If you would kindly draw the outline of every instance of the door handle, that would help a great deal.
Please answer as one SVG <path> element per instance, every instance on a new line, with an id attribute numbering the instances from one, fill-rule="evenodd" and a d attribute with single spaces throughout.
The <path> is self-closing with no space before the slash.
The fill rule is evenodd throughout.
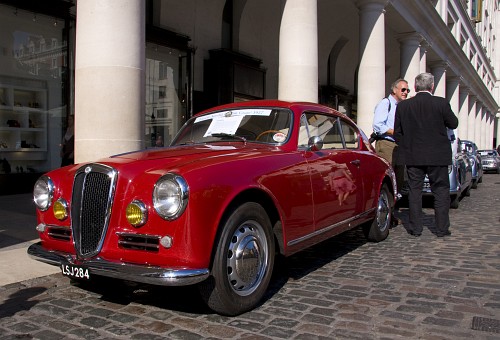
<path id="1" fill-rule="evenodd" d="M 359 167 L 361 162 L 359 161 L 361 160 L 357 159 L 350 162 L 350 163 L 358 167 Z"/>

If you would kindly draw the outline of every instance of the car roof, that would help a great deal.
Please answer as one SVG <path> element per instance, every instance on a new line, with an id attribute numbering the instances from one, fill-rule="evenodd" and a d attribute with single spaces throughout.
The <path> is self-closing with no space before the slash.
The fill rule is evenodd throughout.
<path id="1" fill-rule="evenodd" d="M 345 115 L 338 111 L 332 108 L 317 103 L 307 102 L 299 102 L 287 101 L 272 99 L 265 99 L 261 100 L 255 100 L 233 103 L 224 104 L 207 109 L 202 111 L 195 115 L 200 115 L 208 112 L 227 109 L 229 108 L 260 107 L 264 106 L 294 109 L 299 107 L 304 109 L 321 111 L 322 112 L 327 112 L 345 116 Z"/>

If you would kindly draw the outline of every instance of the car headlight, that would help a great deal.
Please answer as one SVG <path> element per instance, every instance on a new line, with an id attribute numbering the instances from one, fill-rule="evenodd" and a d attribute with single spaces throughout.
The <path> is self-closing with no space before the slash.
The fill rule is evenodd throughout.
<path id="1" fill-rule="evenodd" d="M 46 211 L 51 205 L 52 200 L 54 192 L 54 186 L 53 182 L 49 177 L 44 175 L 37 180 L 34 186 L 33 195 L 34 202 L 38 208 L 42 211 Z"/>
<path id="2" fill-rule="evenodd" d="M 184 178 L 176 174 L 168 173 L 160 178 L 155 185 L 153 193 L 153 204 L 156 212 L 164 219 L 171 220 L 178 218 L 182 213 L 186 207 L 189 195 L 189 189 L 187 183 Z"/>

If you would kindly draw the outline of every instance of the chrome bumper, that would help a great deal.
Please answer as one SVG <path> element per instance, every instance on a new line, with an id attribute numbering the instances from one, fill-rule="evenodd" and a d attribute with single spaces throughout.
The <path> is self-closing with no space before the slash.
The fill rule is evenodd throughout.
<path id="1" fill-rule="evenodd" d="M 42 247 L 41 242 L 30 245 L 27 251 L 29 256 L 36 260 L 52 265 L 59 266 L 66 264 L 77 265 L 89 269 L 90 273 L 101 276 L 116 278 L 129 281 L 166 286 L 183 286 L 198 283 L 206 279 L 209 275 L 209 269 L 182 269 L 180 270 L 118 262 L 111 262 L 98 257 L 88 260 L 79 260 L 73 255 L 65 253 L 47 250 Z"/>

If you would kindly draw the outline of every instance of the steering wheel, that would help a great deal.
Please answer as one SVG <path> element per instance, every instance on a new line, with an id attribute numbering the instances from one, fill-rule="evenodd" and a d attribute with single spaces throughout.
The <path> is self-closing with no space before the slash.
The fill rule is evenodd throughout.
<path id="1" fill-rule="evenodd" d="M 275 130 L 267 130 L 263 132 L 258 135 L 255 140 L 256 140 L 256 141 L 260 139 L 263 135 L 273 133 L 278 133 L 281 131 Z"/>

